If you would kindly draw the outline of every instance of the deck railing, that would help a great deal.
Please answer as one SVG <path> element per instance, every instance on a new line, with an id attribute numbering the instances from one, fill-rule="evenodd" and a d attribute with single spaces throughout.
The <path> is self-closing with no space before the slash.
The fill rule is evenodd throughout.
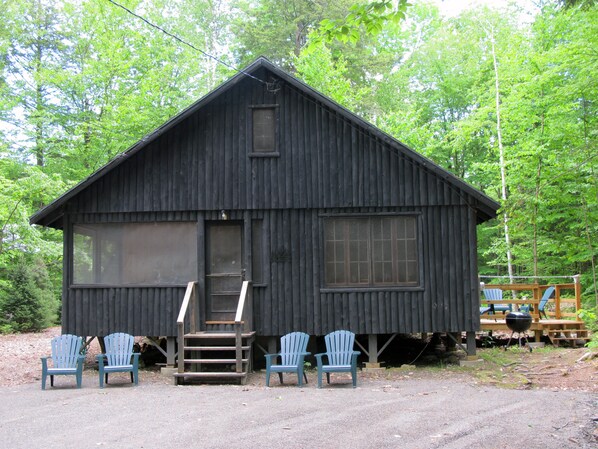
<path id="1" fill-rule="evenodd" d="M 576 275 L 569 278 L 573 278 L 573 283 L 563 283 L 559 284 L 555 283 L 541 285 L 537 283 L 517 284 L 519 283 L 501 284 L 485 284 L 483 288 L 491 288 L 500 289 L 504 291 L 530 291 L 533 295 L 531 303 L 538 303 L 545 290 L 551 286 L 555 286 L 554 299 L 554 310 L 549 309 L 545 309 L 547 316 L 556 319 L 573 318 L 578 320 L 578 313 L 581 308 L 581 293 L 580 276 Z M 522 300 L 513 300 L 505 297 L 501 302 L 505 304 L 522 303 Z M 574 297 L 563 297 L 562 292 L 568 290 L 574 290 Z M 568 306 L 569 311 L 563 310 L 563 306 Z M 574 312 L 569 310 L 574 308 Z M 483 298 L 480 302 L 484 303 Z"/>

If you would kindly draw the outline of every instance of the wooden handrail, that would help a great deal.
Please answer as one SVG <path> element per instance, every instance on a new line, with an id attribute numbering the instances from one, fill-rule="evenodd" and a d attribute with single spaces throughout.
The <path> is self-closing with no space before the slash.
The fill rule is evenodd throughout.
<path id="1" fill-rule="evenodd" d="M 186 290 L 184 297 L 179 313 L 177 320 L 177 324 L 183 324 L 184 320 L 188 307 L 196 282 L 188 282 Z"/>
<path id="2" fill-rule="evenodd" d="M 240 294 L 237 308 L 235 318 L 235 323 L 241 322 L 244 310 L 247 293 L 248 289 L 249 281 L 243 281 L 242 288 Z"/>
<path id="3" fill-rule="evenodd" d="M 187 284 L 187 288 L 184 297 L 177 319 L 178 341 L 179 346 L 178 357 L 178 373 L 184 373 L 184 349 L 183 351 L 185 331 L 184 327 L 186 314 L 191 304 L 190 326 L 190 330 L 192 333 L 196 331 L 195 303 L 196 301 L 195 286 L 197 282 L 193 281 Z"/>
<path id="4" fill-rule="evenodd" d="M 236 372 L 241 374 L 242 370 L 242 335 L 243 317 L 249 284 L 249 281 L 243 281 L 242 288 L 240 294 L 235 317 L 235 322 L 234 326 L 235 330 L 236 363 Z"/>
<path id="5" fill-rule="evenodd" d="M 196 286 L 197 282 L 189 282 L 180 309 L 177 320 L 178 339 L 179 345 L 178 368 L 178 373 L 184 373 L 184 355 L 185 319 L 189 310 L 191 311 L 189 317 L 190 333 L 195 333 L 197 328 L 196 325 Z M 249 281 L 244 281 L 241 289 L 234 322 L 235 336 L 236 362 L 236 372 L 242 373 L 242 337 L 243 327 L 247 322 L 244 318 L 246 305 L 250 300 Z"/>

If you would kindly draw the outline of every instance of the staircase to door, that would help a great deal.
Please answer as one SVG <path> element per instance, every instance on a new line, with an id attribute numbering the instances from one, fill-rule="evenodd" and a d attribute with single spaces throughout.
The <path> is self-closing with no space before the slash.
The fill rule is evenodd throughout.
<path id="1" fill-rule="evenodd" d="M 178 383 L 182 381 L 221 382 L 235 381 L 244 384 L 251 369 L 252 345 L 255 332 L 241 332 L 240 355 L 237 355 L 236 332 L 227 332 L 207 330 L 200 332 L 184 334 L 183 359 L 184 370 L 175 374 Z"/>
<path id="2" fill-rule="evenodd" d="M 178 358 L 178 369 L 174 376 L 176 384 L 187 381 L 206 382 L 237 382 L 244 384 L 251 369 L 252 351 L 252 344 L 256 333 L 251 330 L 251 289 L 250 282 L 244 281 L 239 295 L 234 320 L 209 321 L 205 323 L 205 330 L 199 331 L 197 326 L 195 313 L 186 313 L 196 310 L 195 282 L 189 282 L 177 322 L 179 347 Z M 187 320 L 189 328 L 184 327 Z"/>

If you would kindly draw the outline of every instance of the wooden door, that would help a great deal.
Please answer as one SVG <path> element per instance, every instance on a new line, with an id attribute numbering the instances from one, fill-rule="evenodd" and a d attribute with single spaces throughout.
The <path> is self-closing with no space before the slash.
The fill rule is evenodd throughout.
<path id="1" fill-rule="evenodd" d="M 242 284 L 244 270 L 242 260 L 242 224 L 233 222 L 227 223 L 218 222 L 207 224 L 206 257 L 207 316 L 207 321 L 230 321 L 234 319 Z"/>

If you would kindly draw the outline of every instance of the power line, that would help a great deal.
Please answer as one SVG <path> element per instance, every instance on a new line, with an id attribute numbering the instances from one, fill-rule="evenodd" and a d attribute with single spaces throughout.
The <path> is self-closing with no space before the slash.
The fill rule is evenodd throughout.
<path id="1" fill-rule="evenodd" d="M 141 20 L 150 26 L 169 36 L 182 44 L 187 46 L 194 50 L 224 66 L 255 80 L 270 88 L 270 84 L 250 74 L 227 63 L 201 49 L 186 41 L 176 35 L 153 23 L 124 6 L 113 0 L 106 0 L 110 3 L 122 9 L 131 15 Z"/>
<path id="2" fill-rule="evenodd" d="M 277 82 L 269 83 L 258 78 L 221 60 L 210 54 L 200 49 L 153 23 L 113 0 L 107 0 L 112 4 L 124 10 L 128 13 L 141 20 L 150 26 L 160 31 L 181 43 L 225 66 L 233 70 L 257 81 L 265 85 L 270 92 L 277 92 L 280 88 Z M 414 161 L 402 154 L 390 145 L 384 145 L 390 150 L 390 154 L 409 163 L 413 166 L 429 171 L 425 163 L 418 162 Z M 458 195 L 464 202 L 466 206 L 473 210 L 478 210 L 475 206 L 471 205 L 467 197 L 460 191 L 462 190 L 450 182 L 446 182 L 450 189 Z M 355 125 L 351 120 L 345 117 L 343 121 L 351 127 L 365 136 L 371 137 L 371 133 L 359 125 Z M 298 89 L 293 89 L 297 92 L 304 98 L 315 104 L 320 104 L 317 100 L 310 98 Z M 441 176 L 445 182 L 449 175 L 453 175 L 447 171 L 447 176 Z"/>

